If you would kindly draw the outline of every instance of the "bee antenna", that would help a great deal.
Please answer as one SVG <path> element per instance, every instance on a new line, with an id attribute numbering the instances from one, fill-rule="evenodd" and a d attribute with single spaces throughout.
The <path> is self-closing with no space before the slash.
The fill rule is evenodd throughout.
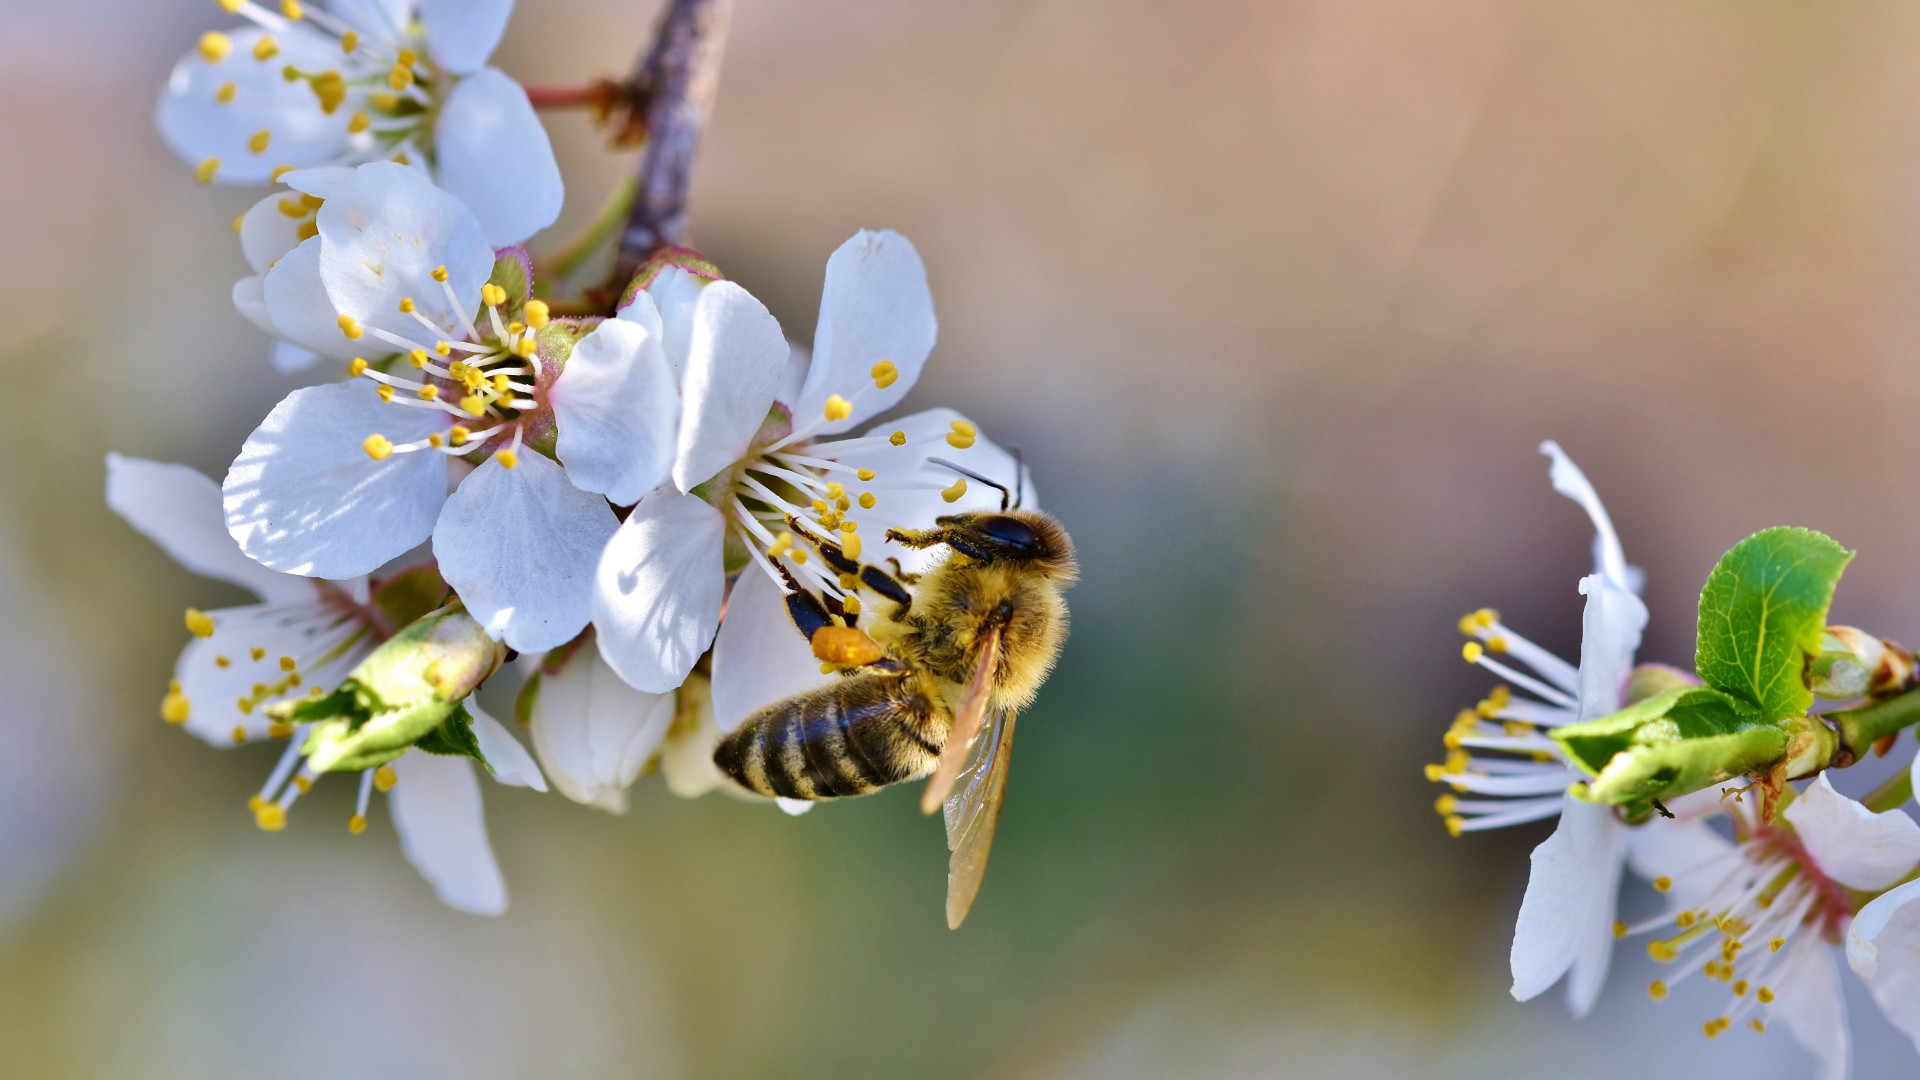
<path id="1" fill-rule="evenodd" d="M 1026 473 L 1026 468 L 1022 451 L 1016 444 L 1008 447 L 1016 463 L 1016 485 L 1012 506 L 1017 509 L 1022 507 L 1024 500 L 1024 480 Z"/>
<path id="2" fill-rule="evenodd" d="M 937 465 L 996 489 L 1001 493 L 1001 510 L 1007 510 L 1009 505 L 1010 493 L 1006 486 L 965 467 L 941 458 L 930 457 L 925 460 L 930 464 Z"/>

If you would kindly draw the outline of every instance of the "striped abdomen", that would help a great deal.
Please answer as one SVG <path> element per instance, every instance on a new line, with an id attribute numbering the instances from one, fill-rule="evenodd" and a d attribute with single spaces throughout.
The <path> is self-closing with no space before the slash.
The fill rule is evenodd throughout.
<path id="1" fill-rule="evenodd" d="M 762 795 L 813 800 L 866 794 L 883 786 L 924 776 L 934 769 L 949 723 L 912 679 L 898 674 L 859 674 L 768 706 L 751 716 L 715 749 L 714 763 L 741 785 Z"/>

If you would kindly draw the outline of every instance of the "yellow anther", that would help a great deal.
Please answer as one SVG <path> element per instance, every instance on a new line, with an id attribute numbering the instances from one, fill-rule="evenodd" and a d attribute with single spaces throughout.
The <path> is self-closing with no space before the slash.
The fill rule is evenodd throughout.
<path id="1" fill-rule="evenodd" d="M 844 486 L 837 482 L 831 482 L 826 485 L 826 495 L 828 499 L 837 499 L 843 496 L 845 492 Z"/>
<path id="2" fill-rule="evenodd" d="M 448 271 L 443 263 L 430 272 L 430 276 L 437 282 L 446 282 L 448 279 Z"/>
<path id="3" fill-rule="evenodd" d="M 236 82 L 229 81 L 222 84 L 216 91 L 214 97 L 215 101 L 220 104 L 231 104 L 237 96 L 238 86 Z"/>
<path id="4" fill-rule="evenodd" d="M 827 529 L 832 530 L 837 528 L 840 522 L 840 516 L 836 513 L 830 511 L 823 514 L 820 520 L 820 524 Z"/>
<path id="5" fill-rule="evenodd" d="M 859 580 L 857 576 L 851 573 L 843 573 L 838 574 L 838 584 L 843 591 L 850 592 L 856 590 L 859 586 Z"/>
<path id="6" fill-rule="evenodd" d="M 1486 646 L 1488 651 L 1496 653 L 1505 653 L 1508 648 L 1508 642 L 1506 638 L 1499 636 L 1490 637 L 1486 642 Z"/>
<path id="7" fill-rule="evenodd" d="M 1648 942 L 1647 951 L 1651 958 L 1660 962 L 1673 962 L 1677 957 L 1677 949 L 1670 941 L 1656 939 Z"/>
<path id="8" fill-rule="evenodd" d="M 443 446 L 444 440 L 440 434 L 436 433 L 432 433 L 427 437 L 427 441 L 430 447 L 437 449 Z"/>
<path id="9" fill-rule="evenodd" d="M 410 67 L 396 63 L 389 73 L 387 82 L 390 88 L 396 92 L 404 91 L 412 84 L 414 77 Z"/>
<path id="10" fill-rule="evenodd" d="M 509 448 L 500 450 L 494 455 L 504 469 L 512 469 L 517 466 L 518 458 L 515 450 Z"/>
<path id="11" fill-rule="evenodd" d="M 285 810 L 277 803 L 263 802 L 255 811 L 256 823 L 261 830 L 269 832 L 278 832 L 285 828 L 286 820 Z"/>
<path id="12" fill-rule="evenodd" d="M 268 732 L 269 738 L 281 739 L 290 738 L 294 731 L 294 725 L 287 722 L 274 722 L 269 725 Z"/>
<path id="13" fill-rule="evenodd" d="M 844 495 L 835 500 L 835 506 L 838 512 L 844 513 L 851 509 L 851 501 Z"/>
<path id="14" fill-rule="evenodd" d="M 249 797 L 247 805 L 250 812 L 257 814 L 261 807 L 265 805 L 265 799 L 257 793 Z"/>
<path id="15" fill-rule="evenodd" d="M 887 438 L 891 445 L 898 446 L 904 445 L 907 441 L 906 434 L 902 431 L 896 430 Z"/>
<path id="16" fill-rule="evenodd" d="M 874 494 L 868 492 L 861 495 L 858 500 L 859 505 L 864 509 L 872 509 L 876 504 L 877 500 Z"/>
<path id="17" fill-rule="evenodd" d="M 383 793 L 391 790 L 397 783 L 397 774 L 390 766 L 382 765 L 375 771 L 374 780 L 374 786 Z"/>
<path id="18" fill-rule="evenodd" d="M 309 216 L 311 210 L 302 199 L 292 196 L 288 196 L 278 200 L 276 204 L 277 208 L 282 215 L 288 218 L 297 220 Z"/>
<path id="19" fill-rule="evenodd" d="M 533 337 L 529 336 L 520 339 L 513 344 L 510 351 L 515 355 L 523 359 L 533 356 L 538 351 L 538 343 Z"/>
<path id="20" fill-rule="evenodd" d="M 302 19 L 304 14 L 302 7 L 298 0 L 282 0 L 281 5 L 282 14 L 289 20 L 298 21 Z"/>
<path id="21" fill-rule="evenodd" d="M 1654 879 L 1652 883 L 1653 887 L 1659 892 L 1664 893 L 1670 890 L 1672 886 L 1672 880 L 1669 876 L 1662 875 Z"/>
<path id="22" fill-rule="evenodd" d="M 302 795 L 306 794 L 312 789 L 312 780 L 304 776 L 296 776 L 293 781 L 295 786 Z"/>
<path id="23" fill-rule="evenodd" d="M 838 527 L 843 534 L 851 534 L 857 532 L 858 525 L 856 521 L 848 520 L 840 523 Z"/>
<path id="24" fill-rule="evenodd" d="M 175 680 L 169 682 L 168 692 L 164 695 L 161 707 L 161 717 L 168 723 L 177 725 L 185 723 L 191 716 L 191 704 L 189 698 L 183 693 L 179 682 Z"/>
<path id="25" fill-rule="evenodd" d="M 1423 771 L 1427 780 L 1431 782 L 1441 782 L 1446 775 L 1444 766 L 1430 763 L 1423 767 Z"/>
<path id="26" fill-rule="evenodd" d="M 398 108 L 399 100 L 397 95 L 383 91 L 369 94 L 368 100 L 375 108 L 384 112 L 391 112 Z"/>
<path id="27" fill-rule="evenodd" d="M 974 445 L 975 436 L 963 435 L 957 432 L 949 432 L 945 437 L 945 441 L 955 449 L 968 449 Z"/>
<path id="28" fill-rule="evenodd" d="M 297 171 L 297 167 L 292 165 L 281 165 L 272 170 L 270 177 L 271 181 L 277 183 L 286 175 L 294 171 Z"/>
<path id="29" fill-rule="evenodd" d="M 399 152 L 394 154 L 391 160 L 397 164 L 404 165 L 410 164 L 410 157 L 404 152 Z"/>
<path id="30" fill-rule="evenodd" d="M 1750 1029 L 1758 1034 L 1764 1034 L 1766 1031 L 1766 1025 L 1758 1018 L 1751 1018 L 1749 1022 Z"/>
<path id="31" fill-rule="evenodd" d="M 1443 794 L 1435 800 L 1435 812 L 1442 816 L 1453 815 L 1457 811 L 1459 800 L 1457 796 L 1452 794 Z"/>
<path id="32" fill-rule="evenodd" d="M 1624 939 L 1628 932 L 1629 928 L 1625 921 L 1615 920 L 1612 925 L 1612 929 L 1613 937 L 1617 940 Z"/>
<path id="33" fill-rule="evenodd" d="M 1690 928 L 1697 923 L 1697 917 L 1695 913 L 1691 911 L 1682 911 L 1676 918 L 1676 923 L 1678 927 L 1684 929 Z"/>
<path id="34" fill-rule="evenodd" d="M 450 445 L 457 448 L 465 445 L 471 434 L 470 429 L 462 425 L 455 425 L 450 428 L 448 435 Z"/>
<path id="35" fill-rule="evenodd" d="M 955 420 L 950 423 L 950 428 L 953 433 L 968 439 L 976 437 L 978 433 L 975 426 L 964 420 Z"/>
<path id="36" fill-rule="evenodd" d="M 193 174 L 197 182 L 203 185 L 211 183 L 221 164 L 220 157 L 208 157 L 201 160 L 195 167 Z"/>
<path id="37" fill-rule="evenodd" d="M 297 665 L 294 657 L 282 655 L 279 659 L 279 666 L 282 671 L 291 672 L 296 670 Z"/>
<path id="38" fill-rule="evenodd" d="M 316 698 L 323 696 L 324 692 L 323 688 L 318 685 L 313 685 L 309 691 L 309 696 Z"/>
<path id="39" fill-rule="evenodd" d="M 945 502 L 952 503 L 964 496 L 967 490 L 967 483 L 965 478 L 959 478 L 949 487 L 941 490 L 940 495 Z"/>
<path id="40" fill-rule="evenodd" d="M 184 617 L 185 626 L 194 635 L 201 638 L 207 638 L 213 635 L 215 628 L 212 619 L 199 609 L 190 607 L 186 609 Z"/>
<path id="41" fill-rule="evenodd" d="M 459 403 L 459 407 L 470 415 L 477 417 L 484 414 L 486 409 L 486 401 L 478 395 L 468 395 L 463 397 Z"/>
<path id="42" fill-rule="evenodd" d="M 482 286 L 481 294 L 483 302 L 490 306 L 500 306 L 506 302 L 506 294 L 504 288 L 489 282 Z"/>
<path id="43" fill-rule="evenodd" d="M 1756 993 L 1756 1000 L 1763 1004 L 1770 1004 L 1774 1002 L 1775 998 L 1775 994 L 1769 987 L 1761 986 Z"/>
<path id="44" fill-rule="evenodd" d="M 342 314 L 337 317 L 336 322 L 342 333 L 350 340 L 357 340 L 363 336 L 364 331 L 352 316 Z"/>
<path id="45" fill-rule="evenodd" d="M 847 532 L 842 534 L 840 542 L 841 551 L 848 559 L 859 559 L 862 549 L 862 542 L 860 537 L 854 533 Z"/>
<path id="46" fill-rule="evenodd" d="M 857 471 L 858 478 L 863 482 L 869 482 L 873 480 L 876 474 L 871 469 L 862 468 Z"/>
<path id="47" fill-rule="evenodd" d="M 797 549 L 792 552 L 792 557 L 795 563 L 804 565 L 808 559 L 808 552 L 804 549 Z"/>
<path id="48" fill-rule="evenodd" d="M 1654 1002 L 1662 1001 L 1668 996 L 1668 986 L 1663 980 L 1654 980 L 1648 987 L 1649 996 Z"/>
<path id="49" fill-rule="evenodd" d="M 897 380 L 899 373 L 897 366 L 890 361 L 883 360 L 875 364 L 870 370 L 870 374 L 877 388 L 882 389 L 888 388 Z"/>
<path id="50" fill-rule="evenodd" d="M 418 60 L 418 56 L 416 52 L 410 49 L 401 49 L 397 56 L 397 63 L 410 67 L 414 65 Z"/>
<path id="51" fill-rule="evenodd" d="M 269 148 L 272 132 L 268 129 L 262 129 L 252 134 L 247 141 L 247 145 L 250 152 L 256 154 L 264 153 Z"/>
<path id="52" fill-rule="evenodd" d="M 509 377 L 505 374 L 495 374 L 491 380 L 491 387 L 494 393 L 501 395 L 505 395 L 510 389 L 510 382 Z"/>
<path id="53" fill-rule="evenodd" d="M 383 384 L 376 387 L 376 392 L 382 402 L 389 403 L 393 401 L 395 392 L 392 385 Z"/>
<path id="54" fill-rule="evenodd" d="M 276 40 L 270 35 L 264 35 L 256 42 L 252 51 L 256 60 L 263 62 L 270 60 L 280 52 Z"/>
<path id="55" fill-rule="evenodd" d="M 385 460 L 393 452 L 393 444 L 383 435 L 376 433 L 367 437 L 363 442 L 363 449 L 372 460 L 379 461 Z"/>
<path id="56" fill-rule="evenodd" d="M 265 650 L 261 647 L 256 646 L 249 649 L 250 659 L 256 662 L 263 660 L 265 656 Z"/>
<path id="57" fill-rule="evenodd" d="M 1475 663 L 1480 659 L 1485 650 L 1483 645 L 1476 641 L 1471 641 L 1464 644 L 1462 651 L 1463 658 L 1470 663 Z"/>
<path id="58" fill-rule="evenodd" d="M 235 215 L 232 220 L 231 225 L 232 231 L 237 235 L 243 230 L 246 211 Z"/>
<path id="59" fill-rule="evenodd" d="M 829 662 L 821 662 L 819 666 L 819 670 L 821 674 L 832 674 L 838 670 L 837 666 Z"/>
<path id="60" fill-rule="evenodd" d="M 548 324 L 550 317 L 550 308 L 544 301 L 536 300 L 530 300 L 525 304 L 524 313 L 527 326 L 535 330 L 541 329 Z"/>
<path id="61" fill-rule="evenodd" d="M 856 615 L 860 613 L 862 608 L 861 604 L 857 596 L 848 595 L 843 601 L 843 608 L 846 613 L 850 615 Z"/>
<path id="62" fill-rule="evenodd" d="M 243 725 L 235 725 L 229 734 L 234 745 L 241 745 L 245 743 L 247 734 L 246 729 Z"/>
<path id="63" fill-rule="evenodd" d="M 517 321 L 508 322 L 507 329 L 508 336 L 516 336 L 522 334 L 527 328 L 524 323 Z"/>
<path id="64" fill-rule="evenodd" d="M 846 419 L 851 415 L 852 409 L 851 403 L 845 398 L 837 394 L 830 396 L 825 404 L 823 411 L 824 418 L 832 423 Z"/>
<path id="65" fill-rule="evenodd" d="M 210 30 L 202 35 L 197 46 L 198 55 L 207 63 L 216 65 L 222 62 L 232 52 L 232 41 L 226 34 Z"/>
<path id="66" fill-rule="evenodd" d="M 1747 980 L 1742 979 L 1733 983 L 1732 987 L 1732 991 L 1736 996 L 1743 997 L 1748 993 L 1750 985 Z"/>
<path id="67" fill-rule="evenodd" d="M 830 509 L 829 504 L 824 500 L 816 499 L 811 501 L 811 508 L 818 514 L 826 515 Z"/>
<path id="68" fill-rule="evenodd" d="M 1706 1038 L 1711 1039 L 1717 1038 L 1721 1030 L 1720 1025 L 1720 1020 L 1717 1018 L 1706 1022 L 1703 1026 L 1703 1031 Z"/>
<path id="69" fill-rule="evenodd" d="M 1451 837 L 1458 838 L 1463 834 L 1464 819 L 1459 815 L 1455 814 L 1446 816 L 1443 820 L 1444 826 Z"/>
<path id="70" fill-rule="evenodd" d="M 245 0 L 215 0 L 224 12 L 231 15 L 238 14 L 241 9 L 245 4 Z"/>
<path id="71" fill-rule="evenodd" d="M 221 669 L 225 669 L 231 666 L 232 661 L 226 655 L 216 655 L 214 659 L 216 666 Z"/>
<path id="72" fill-rule="evenodd" d="M 423 384 L 416 392 L 417 396 L 423 400 L 430 401 L 437 400 L 439 393 L 439 386 L 432 384 Z M 434 445 L 438 445 L 437 441 Z"/>
<path id="73" fill-rule="evenodd" d="M 416 348 L 409 351 L 408 356 L 409 363 L 417 369 L 422 369 L 427 366 L 430 361 L 429 354 L 425 349 Z"/>
<path id="74" fill-rule="evenodd" d="M 355 357 L 349 363 L 347 367 L 347 374 L 349 378 L 357 377 L 363 374 L 369 367 L 368 361 L 360 357 Z"/>
<path id="75" fill-rule="evenodd" d="M 1475 711 L 1481 718 L 1492 719 L 1511 704 L 1511 691 L 1504 685 L 1498 685 L 1489 693 L 1488 697 L 1477 704 Z"/>
<path id="76" fill-rule="evenodd" d="M 332 116 L 344 102 L 347 95 L 347 87 L 343 78 L 338 72 L 328 71 L 315 78 L 311 86 L 319 102 L 324 115 Z M 350 118 L 348 131 L 352 132 L 365 129 L 366 123 L 359 128 L 354 128 L 352 118 Z"/>
<path id="77" fill-rule="evenodd" d="M 282 69 L 282 76 L 284 81 L 288 83 L 294 83 L 299 81 L 303 77 L 301 72 L 298 67 L 292 64 L 287 64 Z"/>
<path id="78" fill-rule="evenodd" d="M 1770 951 L 1777 954 L 1784 946 L 1786 942 L 1783 937 L 1775 937 L 1770 940 L 1769 945 Z"/>

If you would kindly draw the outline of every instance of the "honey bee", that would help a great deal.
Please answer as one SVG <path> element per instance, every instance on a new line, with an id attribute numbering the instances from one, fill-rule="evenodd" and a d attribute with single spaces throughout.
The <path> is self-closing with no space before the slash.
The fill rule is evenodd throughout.
<path id="1" fill-rule="evenodd" d="M 970 908 L 982 879 L 1003 798 L 1016 715 L 1031 702 L 1056 660 L 1067 634 L 1068 613 L 1062 593 L 1078 576 L 1072 540 L 1056 520 L 1041 511 L 1010 506 L 1006 487 L 947 461 L 930 460 L 1001 491 L 1000 511 L 970 511 L 939 517 L 931 530 L 888 530 L 887 537 L 913 549 L 948 547 L 948 557 L 919 576 L 856 563 L 829 539 L 806 533 L 825 561 L 878 597 L 864 626 L 830 597 L 816 597 L 788 577 L 788 610 L 819 658 L 843 669 L 840 680 L 761 708 L 718 745 L 713 758 L 723 772 L 751 791 L 770 797 L 821 800 L 868 794 L 884 786 L 931 776 L 920 802 L 925 814 L 944 806 L 950 859 L 946 912 L 949 926 L 957 929 Z"/>

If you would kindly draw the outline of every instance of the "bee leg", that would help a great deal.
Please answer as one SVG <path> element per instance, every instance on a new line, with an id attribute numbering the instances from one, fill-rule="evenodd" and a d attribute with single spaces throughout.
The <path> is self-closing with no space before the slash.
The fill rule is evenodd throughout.
<path id="1" fill-rule="evenodd" d="M 956 551 L 982 562 L 993 561 L 992 554 L 971 542 L 966 533 L 958 530 L 939 528 L 924 530 L 904 530 L 889 528 L 886 534 L 887 538 L 905 546 L 918 549 L 928 548 L 944 544 Z"/>
<path id="2" fill-rule="evenodd" d="M 775 561 L 774 565 L 790 590 L 785 599 L 790 616 L 803 638 L 810 642 L 815 632 L 822 627 L 833 625 L 833 620 L 819 598 L 801 586 L 784 565 Z"/>
<path id="3" fill-rule="evenodd" d="M 874 565 L 867 565 L 861 569 L 859 576 L 862 583 L 880 595 L 900 605 L 900 611 L 895 617 L 902 615 L 911 607 L 911 595 L 902 584 L 879 567 Z"/>
<path id="4" fill-rule="evenodd" d="M 839 545 L 830 539 L 823 539 L 804 526 L 796 515 L 788 515 L 789 526 L 797 536 L 803 536 L 815 547 L 819 550 L 824 560 L 839 573 L 856 574 L 860 573 L 860 566 L 857 561 L 847 558 Z"/>
<path id="5" fill-rule="evenodd" d="M 892 568 L 892 575 L 895 580 L 905 585 L 911 586 L 919 582 L 921 575 L 906 572 L 897 557 L 890 557 L 886 560 Z"/>

